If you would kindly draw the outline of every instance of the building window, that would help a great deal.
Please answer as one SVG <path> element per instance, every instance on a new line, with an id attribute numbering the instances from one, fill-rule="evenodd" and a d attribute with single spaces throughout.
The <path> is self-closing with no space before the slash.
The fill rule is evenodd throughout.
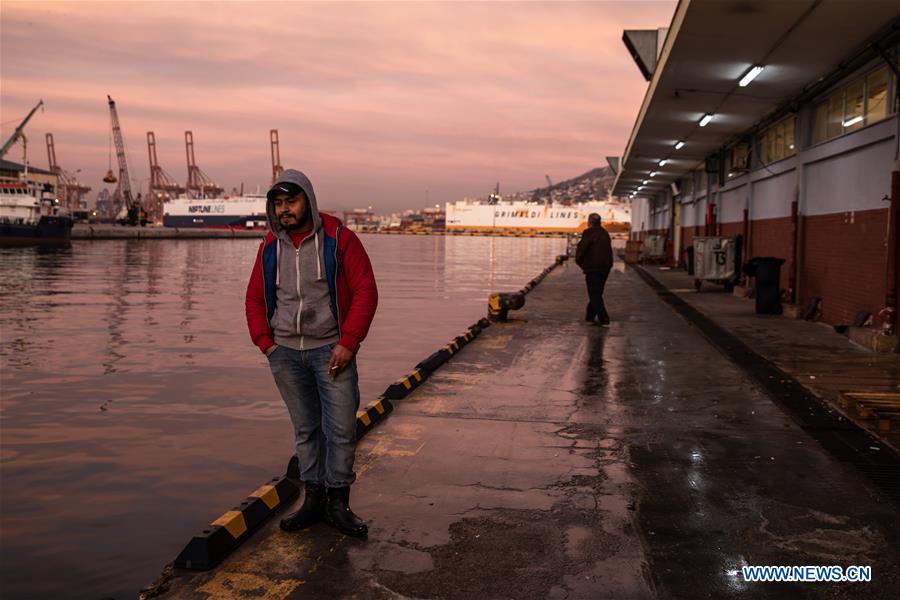
<path id="1" fill-rule="evenodd" d="M 742 142 L 735 145 L 729 149 L 728 153 L 727 174 L 727 178 L 735 177 L 745 172 L 749 169 L 750 143 Z"/>
<path id="2" fill-rule="evenodd" d="M 866 81 L 867 93 L 866 99 L 867 107 L 866 119 L 870 122 L 875 122 L 885 118 L 888 113 L 888 92 L 889 74 L 887 68 L 882 68 L 873 72 L 868 76 Z"/>
<path id="3" fill-rule="evenodd" d="M 833 91 L 829 97 L 816 106 L 813 131 L 813 143 L 818 143 L 856 130 L 885 118 L 890 114 L 889 99 L 891 76 L 886 66 L 882 66 L 840 88 Z"/>
<path id="4" fill-rule="evenodd" d="M 793 114 L 762 131 L 757 138 L 760 163 L 764 165 L 772 163 L 795 154 L 795 124 L 796 118 Z"/>

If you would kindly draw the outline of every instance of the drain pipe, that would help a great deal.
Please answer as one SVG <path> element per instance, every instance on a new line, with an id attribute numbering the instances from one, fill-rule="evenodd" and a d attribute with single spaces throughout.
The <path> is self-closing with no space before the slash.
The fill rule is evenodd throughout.
<path id="1" fill-rule="evenodd" d="M 795 199 L 791 204 L 791 215 L 790 219 L 791 235 L 792 240 L 789 272 L 788 279 L 788 285 L 790 289 L 791 301 L 794 304 L 798 303 L 797 288 L 797 279 L 798 271 L 797 267 L 799 238 L 799 220 L 798 203 Z"/>
<path id="2" fill-rule="evenodd" d="M 894 169 L 891 174 L 891 189 L 890 204 L 888 216 L 887 262 L 886 267 L 886 306 L 892 309 L 892 329 L 899 334 L 897 325 L 898 321 L 898 290 L 900 290 L 900 268 L 898 264 L 900 252 L 900 159 L 894 163 Z"/>

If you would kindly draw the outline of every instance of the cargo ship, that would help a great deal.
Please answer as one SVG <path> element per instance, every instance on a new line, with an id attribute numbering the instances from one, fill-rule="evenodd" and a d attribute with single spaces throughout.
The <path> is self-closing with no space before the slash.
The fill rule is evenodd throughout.
<path id="1" fill-rule="evenodd" d="M 163 225 L 167 227 L 182 228 L 222 228 L 265 229 L 267 225 L 265 194 L 248 194 L 236 197 L 192 198 L 184 196 L 165 202 L 163 209 Z"/>
<path id="2" fill-rule="evenodd" d="M 27 246 L 69 246 L 73 221 L 71 217 L 56 212 L 52 185 L 27 180 L 2 178 L 0 182 L 0 247 Z"/>
<path id="3" fill-rule="evenodd" d="M 627 234 L 630 230 L 630 208 L 629 203 L 615 199 L 568 204 L 554 203 L 535 203 L 524 201 L 508 201 L 500 200 L 495 202 L 467 201 L 447 203 L 445 219 L 447 233 L 474 232 L 493 232 L 534 234 L 543 233 L 576 233 L 584 230 L 587 226 L 588 215 L 595 212 L 601 216 L 603 226 L 612 234 Z"/>

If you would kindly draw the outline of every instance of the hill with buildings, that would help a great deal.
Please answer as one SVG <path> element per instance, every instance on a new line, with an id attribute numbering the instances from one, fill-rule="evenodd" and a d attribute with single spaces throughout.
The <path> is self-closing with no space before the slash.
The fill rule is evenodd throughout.
<path id="1" fill-rule="evenodd" d="M 554 203 L 571 204 L 606 199 L 616 177 L 608 166 L 594 169 L 576 177 L 560 182 L 554 183 L 552 187 L 548 186 L 527 191 L 506 194 L 501 190 L 501 198 L 506 201 L 527 201 L 539 203 L 544 203 L 550 194 Z M 486 196 L 478 200 L 488 201 L 490 197 Z"/>

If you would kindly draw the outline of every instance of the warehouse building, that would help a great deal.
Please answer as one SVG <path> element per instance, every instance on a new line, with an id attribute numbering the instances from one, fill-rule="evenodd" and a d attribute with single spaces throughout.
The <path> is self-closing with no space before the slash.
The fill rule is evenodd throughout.
<path id="1" fill-rule="evenodd" d="M 824 0 L 781 1 L 680 0 L 668 31 L 625 32 L 625 43 L 650 83 L 621 161 L 612 194 L 632 199 L 632 238 L 642 239 L 651 234 L 664 235 L 669 263 L 681 267 L 695 235 L 742 235 L 744 257 L 771 256 L 785 259 L 780 282 L 788 301 L 804 306 L 820 298 L 822 320 L 834 324 L 851 322 L 861 310 L 876 315 L 897 302 L 900 169 L 898 165 L 898 68 L 900 56 L 900 2 Z"/>

